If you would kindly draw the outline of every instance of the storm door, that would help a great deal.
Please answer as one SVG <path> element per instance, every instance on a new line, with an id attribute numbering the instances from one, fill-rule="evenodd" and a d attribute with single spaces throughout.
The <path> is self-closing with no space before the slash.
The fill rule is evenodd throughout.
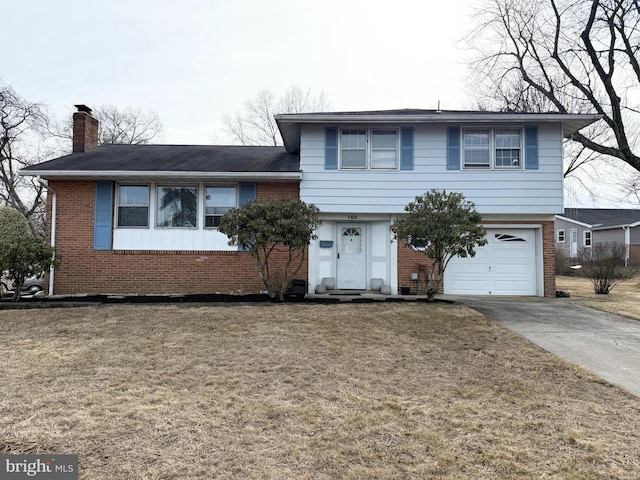
<path id="1" fill-rule="evenodd" d="M 338 247 L 337 266 L 337 289 L 347 289 L 366 290 L 366 237 L 365 239 L 366 227 L 364 224 L 337 224 L 337 231 L 338 236 L 337 243 Z"/>

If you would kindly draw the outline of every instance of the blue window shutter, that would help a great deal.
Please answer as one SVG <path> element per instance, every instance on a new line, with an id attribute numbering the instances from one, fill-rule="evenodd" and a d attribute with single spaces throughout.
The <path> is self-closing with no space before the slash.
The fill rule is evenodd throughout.
<path id="1" fill-rule="evenodd" d="M 256 183 L 239 183 L 239 207 L 250 201 L 256 200 Z M 239 246 L 238 246 L 238 251 L 249 251 Z"/>
<path id="2" fill-rule="evenodd" d="M 249 201 L 252 201 L 256 199 L 256 183 L 239 183 L 239 206 L 243 205 Z"/>
<path id="3" fill-rule="evenodd" d="M 325 130 L 325 169 L 338 169 L 338 129 L 335 127 L 326 127 Z"/>
<path id="4" fill-rule="evenodd" d="M 414 132 L 413 128 L 401 128 L 401 141 L 400 164 L 400 170 L 414 170 Z"/>
<path id="5" fill-rule="evenodd" d="M 539 169 L 538 139 L 538 126 L 525 126 L 524 130 L 525 132 L 525 169 Z"/>
<path id="6" fill-rule="evenodd" d="M 459 170 L 460 168 L 461 147 L 460 144 L 460 127 L 454 126 L 447 127 L 447 170 Z"/>
<path id="7" fill-rule="evenodd" d="M 113 208 L 113 182 L 96 182 L 94 228 L 94 250 L 111 250 L 112 246 L 112 230 Z"/>

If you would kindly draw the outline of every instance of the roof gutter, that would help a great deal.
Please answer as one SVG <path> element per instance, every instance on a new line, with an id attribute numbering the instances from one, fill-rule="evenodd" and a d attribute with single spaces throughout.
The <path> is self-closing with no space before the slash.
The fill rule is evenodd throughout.
<path id="1" fill-rule="evenodd" d="M 196 177 L 204 179 L 233 178 L 247 179 L 300 180 L 302 177 L 302 172 L 201 172 L 165 171 L 134 171 L 112 170 L 20 170 L 19 174 L 23 176 L 40 176 L 44 178 L 69 178 L 73 179 L 88 178 L 112 178 L 117 177 L 140 178 L 155 178 L 162 177 L 179 179 Z"/>
<path id="2" fill-rule="evenodd" d="M 329 113 L 325 114 L 320 113 L 306 114 L 279 114 L 274 116 L 277 122 L 294 123 L 330 123 L 334 122 L 345 123 L 409 123 L 440 122 L 485 122 L 506 121 L 547 122 L 551 121 L 558 122 L 581 120 L 588 124 L 601 119 L 603 115 L 595 114 L 578 114 L 542 113 L 538 114 L 526 113 L 465 113 L 439 112 L 441 113 L 415 114 L 356 114 L 352 115 L 346 114 L 338 115 Z"/>
<path id="3" fill-rule="evenodd" d="M 555 217 L 557 219 L 566 221 L 586 228 L 593 229 L 597 228 L 597 225 L 588 224 L 577 220 L 566 217 L 560 214 L 556 214 Z"/>

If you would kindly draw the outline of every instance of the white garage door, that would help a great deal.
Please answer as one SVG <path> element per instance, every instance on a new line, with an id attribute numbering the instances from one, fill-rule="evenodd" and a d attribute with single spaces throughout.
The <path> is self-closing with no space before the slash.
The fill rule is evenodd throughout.
<path id="1" fill-rule="evenodd" d="M 469 258 L 452 258 L 445 272 L 444 292 L 448 294 L 493 295 L 537 295 L 536 258 L 536 231 L 528 229 L 487 229 L 487 245 L 476 249 L 476 256 Z"/>

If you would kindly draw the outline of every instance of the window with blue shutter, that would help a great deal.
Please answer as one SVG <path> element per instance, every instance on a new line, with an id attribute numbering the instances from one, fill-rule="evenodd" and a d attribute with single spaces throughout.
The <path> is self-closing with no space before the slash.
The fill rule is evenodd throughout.
<path id="1" fill-rule="evenodd" d="M 401 128 L 401 136 L 400 169 L 402 170 L 414 170 L 414 128 Z"/>
<path id="2" fill-rule="evenodd" d="M 539 169 L 538 137 L 538 126 L 525 126 L 524 130 L 525 132 L 525 169 Z"/>
<path id="3" fill-rule="evenodd" d="M 94 221 L 94 250 L 111 250 L 112 246 L 112 232 L 113 210 L 113 182 L 96 182 L 95 206 Z"/>
<path id="4" fill-rule="evenodd" d="M 249 201 L 252 201 L 256 199 L 256 183 L 239 183 L 239 206 L 243 205 Z"/>
<path id="5" fill-rule="evenodd" d="M 447 127 L 447 170 L 460 170 L 460 157 L 461 153 L 460 138 L 460 127 L 455 126 Z"/>
<path id="6" fill-rule="evenodd" d="M 326 127 L 325 130 L 325 169 L 338 169 L 338 128 L 334 127 Z"/>
<path id="7" fill-rule="evenodd" d="M 239 197 L 238 201 L 240 206 L 241 206 L 250 201 L 256 200 L 257 190 L 255 183 L 239 183 Z M 249 251 L 239 246 L 238 246 L 238 251 Z"/>

